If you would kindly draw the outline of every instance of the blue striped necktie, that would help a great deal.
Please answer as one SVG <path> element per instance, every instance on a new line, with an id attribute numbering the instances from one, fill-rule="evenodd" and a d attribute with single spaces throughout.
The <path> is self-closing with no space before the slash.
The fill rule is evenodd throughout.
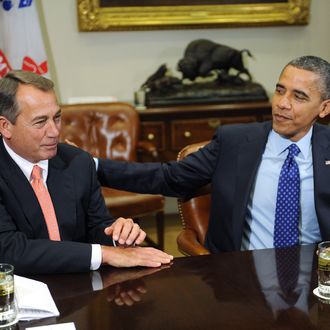
<path id="1" fill-rule="evenodd" d="M 274 247 L 283 247 L 297 245 L 299 241 L 299 228 L 300 206 L 300 180 L 299 169 L 294 157 L 300 153 L 299 147 L 295 144 L 291 144 L 288 148 L 289 152 L 282 167 L 280 174 L 278 186 L 275 215 L 274 234 Z"/>

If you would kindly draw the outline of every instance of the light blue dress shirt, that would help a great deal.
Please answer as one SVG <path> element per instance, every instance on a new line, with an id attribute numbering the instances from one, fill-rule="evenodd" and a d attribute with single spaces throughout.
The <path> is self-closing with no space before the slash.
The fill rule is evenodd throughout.
<path id="1" fill-rule="evenodd" d="M 281 286 L 278 277 L 278 271 L 276 267 L 276 258 L 275 249 L 263 251 L 263 254 L 252 252 L 256 272 L 260 285 L 262 291 L 268 304 L 273 312 L 275 318 L 278 311 L 287 309 L 291 307 L 285 300 L 281 291 Z M 311 273 L 313 269 L 313 265 L 314 249 L 304 248 L 299 251 L 299 260 L 295 260 L 295 262 L 299 263 L 299 272 L 296 285 L 294 291 L 297 295 L 297 300 L 294 305 L 294 307 L 308 314 L 309 308 L 308 300 L 310 291 L 311 279 Z"/>
<path id="2" fill-rule="evenodd" d="M 268 248 L 272 248 L 273 244 L 275 213 L 278 182 L 282 166 L 289 151 L 285 149 L 293 142 L 282 137 L 272 130 L 269 135 L 265 150 L 257 173 L 255 182 L 251 192 L 241 248 L 243 250 L 248 250 Z M 295 158 L 299 168 L 301 188 L 300 202 L 301 208 L 299 224 L 299 244 L 305 244 L 314 243 L 321 240 L 320 231 L 315 210 L 314 195 L 314 190 L 312 148 L 311 140 L 312 132 L 312 127 L 307 134 L 296 143 L 301 152 Z"/>

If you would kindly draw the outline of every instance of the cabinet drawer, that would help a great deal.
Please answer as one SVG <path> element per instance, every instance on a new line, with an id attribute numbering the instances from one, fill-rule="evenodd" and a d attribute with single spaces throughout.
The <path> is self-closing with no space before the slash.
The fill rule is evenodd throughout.
<path id="1" fill-rule="evenodd" d="M 165 147 L 165 131 L 164 122 L 143 122 L 145 123 L 141 123 L 141 134 L 140 139 L 142 140 L 151 142 L 158 150 L 163 150 Z"/>
<path id="2" fill-rule="evenodd" d="M 203 119 L 181 120 L 176 120 L 171 123 L 171 146 L 173 150 L 179 151 L 184 147 L 189 144 L 211 139 L 215 132 L 216 128 L 222 125 L 230 124 L 239 122 L 241 123 L 256 122 L 256 116 L 243 116 L 241 117 L 218 117 Z"/>

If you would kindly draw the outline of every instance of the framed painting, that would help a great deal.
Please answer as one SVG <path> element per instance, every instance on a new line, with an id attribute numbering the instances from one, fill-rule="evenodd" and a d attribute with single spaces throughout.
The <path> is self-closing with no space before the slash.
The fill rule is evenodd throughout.
<path id="1" fill-rule="evenodd" d="M 79 31 L 86 31 L 134 30 L 153 29 L 166 29 L 199 28 L 254 26 L 287 25 L 301 25 L 308 24 L 309 16 L 310 0 L 189 0 L 77 0 Z"/>

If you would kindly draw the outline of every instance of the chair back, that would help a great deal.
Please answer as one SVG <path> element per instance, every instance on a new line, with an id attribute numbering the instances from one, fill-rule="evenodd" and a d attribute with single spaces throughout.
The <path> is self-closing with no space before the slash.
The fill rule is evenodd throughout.
<path id="1" fill-rule="evenodd" d="M 112 102 L 110 103 L 80 104 L 62 105 L 62 117 L 61 140 L 68 139 L 83 149 L 89 152 L 95 157 L 134 161 L 136 160 L 136 152 L 139 134 L 139 126 L 140 128 L 139 115 L 133 106 L 127 103 L 119 102 Z"/>
<path id="2" fill-rule="evenodd" d="M 188 231 L 193 232 L 198 243 L 202 246 L 204 245 L 206 233 L 208 228 L 208 224 L 210 208 L 211 199 L 210 194 L 210 186 L 208 185 L 199 190 L 192 198 L 188 199 L 178 199 L 178 206 L 181 219 L 183 227 L 183 231 Z M 192 153 L 205 146 L 209 141 L 205 141 L 198 143 L 192 144 L 187 146 L 180 151 L 178 155 L 177 160 L 181 160 L 191 153 Z M 200 253 L 196 251 L 196 253 L 192 253 L 191 251 L 185 251 L 184 245 L 184 241 L 181 247 L 180 245 L 180 238 L 179 236 L 177 241 L 179 248 L 183 253 L 191 255 L 198 254 L 206 254 L 204 253 Z M 185 235 L 182 235 L 181 238 L 184 238 Z"/>
<path id="3" fill-rule="evenodd" d="M 153 157 L 157 157 L 157 148 L 146 141 L 139 141 L 139 132 L 140 122 L 138 113 L 133 106 L 127 103 L 119 102 L 112 103 L 80 104 L 66 105 L 62 105 L 62 126 L 60 140 L 63 141 L 67 139 L 96 157 L 108 159 L 130 161 L 135 161 L 137 157 L 137 152 L 141 150 L 149 153 Z M 164 206 L 165 200 L 163 196 L 159 195 L 153 195 L 141 194 L 118 190 L 110 188 L 102 187 L 102 192 L 106 205 L 113 217 L 117 218 L 119 217 L 132 218 L 136 221 L 141 217 L 152 215 L 156 219 L 157 240 L 157 244 L 147 236 L 146 240 L 148 244 L 163 249 L 164 245 Z"/>

